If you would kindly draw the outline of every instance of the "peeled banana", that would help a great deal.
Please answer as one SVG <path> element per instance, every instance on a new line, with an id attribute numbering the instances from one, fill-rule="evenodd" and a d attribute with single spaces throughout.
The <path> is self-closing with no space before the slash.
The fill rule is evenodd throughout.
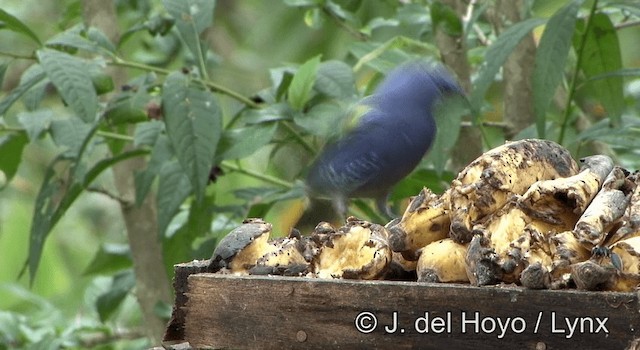
<path id="1" fill-rule="evenodd" d="M 450 220 L 448 211 L 449 203 L 449 192 L 445 192 L 442 196 L 438 196 L 425 187 L 417 196 L 413 197 L 403 216 L 399 222 L 388 225 L 389 235 L 389 243 L 392 250 L 396 252 L 401 252 L 406 260 L 418 260 L 417 251 L 428 244 L 435 241 L 446 238 L 449 234 Z"/>
<path id="2" fill-rule="evenodd" d="M 239 227 L 235 229 L 222 239 L 215 250 L 210 261 L 209 271 L 216 272 L 222 269 L 226 272 L 242 275 L 247 274 L 266 274 L 301 275 L 305 273 L 309 265 L 309 261 L 304 257 L 303 253 L 305 246 L 302 242 L 300 237 L 295 235 L 274 240 L 269 240 L 272 229 L 272 225 L 260 219 L 248 219 Z"/>
<path id="3" fill-rule="evenodd" d="M 314 277 L 327 278 L 368 279 L 376 279 L 384 274 L 392 259 L 392 252 L 388 243 L 388 232 L 383 226 L 362 221 L 350 216 L 347 220 L 346 225 L 337 230 L 327 232 L 326 225 L 320 233 L 311 233 L 319 237 L 316 242 L 322 242 L 319 252 L 312 261 L 312 268 Z"/>
<path id="4" fill-rule="evenodd" d="M 417 280 L 420 282 L 469 282 L 465 268 L 466 245 L 461 244 L 456 242 L 450 238 L 446 238 L 430 243 L 420 250 L 419 257 L 416 270 L 417 274 Z"/>
<path id="5" fill-rule="evenodd" d="M 474 161 L 462 171 L 452 183 L 450 196 L 451 206 L 451 237 L 461 243 L 469 242 L 473 236 L 473 227 L 488 216 L 494 213 L 504 206 L 514 194 L 521 195 L 525 193 L 534 182 L 572 176 L 578 173 L 578 166 L 566 149 L 556 143 L 545 140 L 528 139 L 508 143 L 488 151 Z"/>

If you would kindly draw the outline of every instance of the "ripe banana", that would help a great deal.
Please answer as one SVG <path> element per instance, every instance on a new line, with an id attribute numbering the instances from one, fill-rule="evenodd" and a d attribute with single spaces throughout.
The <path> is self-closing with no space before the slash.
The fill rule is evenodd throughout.
<path id="1" fill-rule="evenodd" d="M 556 143 L 545 140 L 528 139 L 504 144 L 485 153 L 464 169 L 452 183 L 450 196 L 451 204 L 451 237 L 455 240 L 462 243 L 470 241 L 473 235 L 473 227 L 484 219 L 504 206 L 514 194 L 521 195 L 525 193 L 534 182 L 572 176 L 578 173 L 578 166 L 566 149 Z"/>
<path id="2" fill-rule="evenodd" d="M 254 274 L 273 274 L 300 275 L 305 273 L 309 264 L 303 255 L 304 244 L 299 236 L 293 235 L 275 240 L 269 240 L 272 229 L 272 225 L 260 219 L 248 219 L 239 227 L 233 230 L 220 241 L 214 252 L 209 265 L 209 271 L 216 272 L 222 269 L 226 272 L 239 275 Z"/>
<path id="3" fill-rule="evenodd" d="M 632 195 L 635 189 L 635 184 L 631 179 L 627 178 L 629 174 L 623 169 L 619 167 L 614 167 L 603 183 L 602 188 L 598 193 L 579 219 L 574 229 L 574 233 L 580 243 L 588 249 L 591 249 L 604 243 L 606 236 L 616 223 L 624 214 L 629 204 Z"/>
<path id="4" fill-rule="evenodd" d="M 318 254 L 313 258 L 312 265 L 313 276 L 324 278 L 371 279 L 377 279 L 384 274 L 392 259 L 392 252 L 388 243 L 388 233 L 385 227 L 375 224 L 349 217 L 345 226 L 337 230 L 330 230 L 327 223 L 312 233 L 312 240 L 321 243 Z"/>
<path id="5" fill-rule="evenodd" d="M 427 188 L 423 188 L 421 192 L 413 198 L 399 222 L 388 225 L 389 235 L 389 242 L 391 249 L 395 252 L 401 252 L 406 260 L 418 260 L 417 251 L 428 244 L 435 241 L 449 237 L 450 220 L 448 212 L 449 202 L 449 192 L 445 192 L 442 196 L 437 196 Z"/>
<path id="6" fill-rule="evenodd" d="M 614 166 L 611 157 L 598 155 L 580 159 L 582 165 L 579 174 L 569 177 L 535 182 L 524 194 L 520 200 L 520 204 L 528 209 L 528 212 L 546 221 L 553 223 L 564 222 L 564 223 L 573 222 L 573 226 L 578 217 L 582 214 L 598 192 L 603 182 Z"/>
<path id="7" fill-rule="evenodd" d="M 422 248 L 419 253 L 419 257 L 416 270 L 417 274 L 417 281 L 422 282 L 469 282 L 465 268 L 466 245 L 461 244 L 456 242 L 450 238 L 446 238 L 431 243 Z"/>

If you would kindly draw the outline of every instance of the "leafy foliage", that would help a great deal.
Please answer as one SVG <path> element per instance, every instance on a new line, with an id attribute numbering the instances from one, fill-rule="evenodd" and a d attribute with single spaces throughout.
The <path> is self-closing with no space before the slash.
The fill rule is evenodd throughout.
<path id="1" fill-rule="evenodd" d="M 223 7 L 212 0 L 166 0 L 155 2 L 117 2 L 121 36 L 115 43 L 101 30 L 81 24 L 79 2 L 61 17 L 59 31 L 47 37 L 8 10 L 0 10 L 0 29 L 28 38 L 31 55 L 0 51 L 0 81 L 13 70 L 17 58 L 30 63 L 0 99 L 0 175 L 10 184 L 28 162 L 21 154 L 44 144 L 51 149 L 34 203 L 26 265 L 31 282 L 35 280 L 48 235 L 85 192 L 98 192 L 118 201 L 123 208 L 146 205 L 144 200 L 154 195 L 156 236 L 163 244 L 165 266 L 157 267 L 170 272 L 173 264 L 195 258 L 207 258 L 218 239 L 247 216 L 267 216 L 284 230 L 289 230 L 291 210 L 285 204 L 304 198 L 304 170 L 324 143 L 340 135 L 360 114 L 357 102 L 369 94 L 388 70 L 410 59 L 439 60 L 445 48 L 436 45 L 438 32 L 465 42 L 471 75 L 468 101 L 448 101 L 438 112 L 439 132 L 433 149 L 417 170 L 396 187 L 391 199 L 398 212 L 424 185 L 442 192 L 457 170 L 447 167 L 464 124 L 481 130 L 486 145 L 494 145 L 504 140 L 503 128 L 490 126 L 508 121 L 510 116 L 500 114 L 501 67 L 525 36 L 538 37 L 532 86 L 534 118 L 518 137 L 553 138 L 580 156 L 596 141 L 604 142 L 626 167 L 637 168 L 638 128 L 637 99 L 640 94 L 629 87 L 638 82 L 639 69 L 624 65 L 637 57 L 621 43 L 623 25 L 639 20 L 639 6 L 620 2 L 569 0 L 554 10 L 533 6 L 528 17 L 498 33 L 485 15 L 488 5 L 469 8 L 469 16 L 462 16 L 445 1 L 421 3 L 320 0 L 288 0 Z M 137 281 L 128 245 L 102 245 L 84 272 L 102 279 L 102 289 L 95 298 L 94 330 L 118 317 Z M 247 38 L 246 23 L 234 23 L 228 12 L 244 6 L 273 11 L 267 28 L 252 32 L 258 42 L 270 39 L 260 51 L 234 61 L 218 42 L 217 31 L 225 29 L 234 44 Z M 42 337 L 29 338 L 9 325 L 18 323 L 22 328 L 39 327 L 17 312 L 0 313 L 0 334 L 7 343 L 19 346 L 49 342 L 49 348 L 79 345 L 69 334 L 81 334 L 85 329 L 64 330 L 41 327 Z M 130 174 L 136 198 L 121 198 L 108 175 L 122 161 L 143 158 L 145 169 Z M 354 201 L 351 212 L 366 219 L 379 220 L 368 201 Z M 113 69 L 126 72 L 126 82 Z M 268 57 L 276 57 L 278 68 Z"/>

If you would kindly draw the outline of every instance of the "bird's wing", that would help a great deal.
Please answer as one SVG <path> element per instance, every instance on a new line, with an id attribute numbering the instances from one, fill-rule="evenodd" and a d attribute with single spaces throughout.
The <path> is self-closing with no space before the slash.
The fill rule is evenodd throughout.
<path id="1" fill-rule="evenodd" d="M 378 175 L 380 166 L 380 157 L 377 152 L 370 149 L 362 153 L 349 155 L 349 158 L 343 157 L 338 157 L 327 163 L 319 169 L 320 175 L 327 183 L 328 187 L 336 190 L 342 193 L 349 194 L 354 192 Z"/>

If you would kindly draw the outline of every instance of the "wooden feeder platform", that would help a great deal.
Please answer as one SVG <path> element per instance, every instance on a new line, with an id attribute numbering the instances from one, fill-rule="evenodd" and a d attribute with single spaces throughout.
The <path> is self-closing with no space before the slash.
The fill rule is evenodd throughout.
<path id="1" fill-rule="evenodd" d="M 176 296 L 172 319 L 166 330 L 164 346 L 169 349 L 189 348 L 260 349 L 437 349 L 637 349 L 640 336 L 640 306 L 637 293 L 591 292 L 572 290 L 529 290 L 521 287 L 504 285 L 477 287 L 460 284 L 440 284 L 398 281 L 333 280 L 298 277 L 266 276 L 238 276 L 206 273 L 207 260 L 176 265 L 174 284 Z"/>

